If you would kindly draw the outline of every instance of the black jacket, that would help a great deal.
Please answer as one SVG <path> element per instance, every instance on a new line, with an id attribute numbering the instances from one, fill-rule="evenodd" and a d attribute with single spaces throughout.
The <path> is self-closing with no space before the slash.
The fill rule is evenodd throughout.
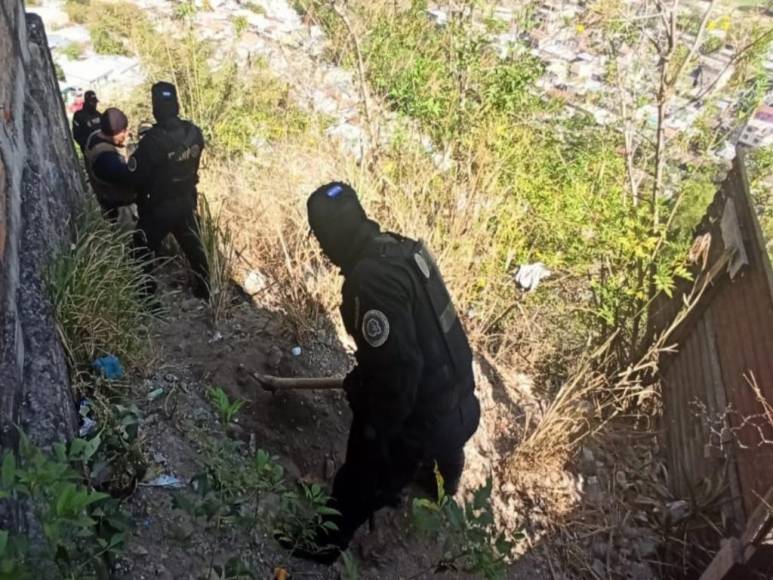
<path id="1" fill-rule="evenodd" d="M 474 393 L 472 354 L 463 329 L 456 315 L 439 272 L 430 257 L 431 275 L 425 277 L 414 258 L 420 247 L 415 241 L 390 234 L 377 234 L 366 241 L 353 266 L 345 271 L 341 311 L 345 326 L 357 345 L 355 369 L 346 377 L 345 386 L 355 416 L 371 427 L 375 436 L 384 442 L 399 438 L 430 453 L 461 447 L 477 428 L 479 418 Z M 462 407 L 475 408 L 469 414 L 459 413 Z M 437 314 L 437 309 L 446 312 L 442 324 Z"/>
<path id="2" fill-rule="evenodd" d="M 174 117 L 157 124 L 145 133 L 127 166 L 139 190 L 137 205 L 140 211 L 152 211 L 159 208 L 177 208 L 181 213 L 195 209 L 197 200 L 198 169 L 204 145 L 204 140 L 200 129 L 190 122 Z"/>
<path id="3" fill-rule="evenodd" d="M 74 113 L 72 121 L 72 129 L 73 137 L 82 151 L 85 149 L 86 143 L 89 136 L 95 131 L 99 130 L 100 126 L 100 120 L 101 114 L 97 109 L 89 110 L 84 107 Z"/>

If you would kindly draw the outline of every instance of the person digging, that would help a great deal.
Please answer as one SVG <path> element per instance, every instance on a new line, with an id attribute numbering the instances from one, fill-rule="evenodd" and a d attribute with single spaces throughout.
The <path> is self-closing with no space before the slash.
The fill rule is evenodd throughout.
<path id="1" fill-rule="evenodd" d="M 379 508 L 398 505 L 401 491 L 415 480 L 431 490 L 437 489 L 432 468 L 436 464 L 443 478 L 446 494 L 455 494 L 464 466 L 464 444 L 477 430 L 481 410 L 474 392 L 471 348 L 435 261 L 423 243 L 392 233 L 382 232 L 379 225 L 367 217 L 354 190 L 345 183 L 333 182 L 314 190 L 307 202 L 309 224 L 325 255 L 344 275 L 341 312 L 346 331 L 356 340 L 356 366 L 344 378 L 284 379 L 262 375 L 252 375 L 263 387 L 272 390 L 291 388 L 343 388 L 353 414 L 345 460 L 334 479 L 330 503 L 341 515 L 329 517 L 337 529 L 320 531 L 315 539 L 316 549 L 294 549 L 295 556 L 330 565 L 346 549 L 356 530 Z"/>

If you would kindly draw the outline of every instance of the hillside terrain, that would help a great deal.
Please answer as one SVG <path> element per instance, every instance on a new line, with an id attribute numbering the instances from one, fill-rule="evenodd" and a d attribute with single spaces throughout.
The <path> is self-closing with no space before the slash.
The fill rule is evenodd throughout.
<path id="1" fill-rule="evenodd" d="M 62 218 L 76 238 L 47 251 L 41 287 L 50 293 L 64 350 L 56 350 L 61 373 L 66 358 L 77 403 L 79 436 L 92 443 L 88 457 L 67 451 L 93 490 L 117 499 L 93 498 L 100 512 L 78 529 L 89 533 L 44 537 L 57 548 L 32 558 L 21 543 L 12 565 L 57 563 L 61 578 L 179 579 L 294 578 L 398 579 L 445 578 L 657 579 L 698 578 L 727 534 L 711 488 L 689 497 L 674 491 L 658 431 L 662 408 L 653 368 L 671 343 L 651 333 L 646 316 L 651 303 L 692 278 L 688 256 L 695 227 L 726 174 L 740 139 L 768 135 L 752 121 L 770 102 L 770 17 L 756 5 L 740 10 L 719 1 L 703 22 L 704 2 L 686 3 L 679 15 L 678 47 L 665 57 L 669 31 L 640 25 L 639 4 L 627 2 L 458 3 L 253 0 L 169 1 L 39 0 L 26 6 L 44 21 L 66 108 L 71 113 L 81 90 L 97 89 L 102 105 L 122 108 L 134 129 L 151 119 L 149 85 L 164 78 L 177 84 L 184 114 L 202 127 L 208 144 L 200 181 L 202 230 L 212 270 L 213 296 L 207 304 L 190 296 L 187 265 L 171 243 L 156 268 L 161 309 L 150 314 L 134 293 L 141 279 L 127 252 L 128 237 L 95 219 L 86 191 Z M 326 492 L 343 460 L 351 413 L 339 391 L 266 392 L 248 376 L 255 372 L 290 377 L 343 375 L 353 364 L 353 342 L 344 331 L 338 311 L 341 278 L 324 260 L 306 225 L 305 198 L 320 184 L 335 178 L 352 183 L 383 228 L 423 238 L 435 251 L 475 349 L 476 391 L 483 410 L 480 428 L 466 446 L 467 463 L 460 490 L 453 499 L 429 498 L 411 487 L 396 509 L 385 509 L 359 531 L 347 553 L 331 569 L 307 563 L 278 546 L 277 531 L 301 545 L 320 521 Z M 771 149 L 760 145 L 750 155 L 761 221 L 769 226 Z M 552 271 L 533 292 L 517 287 L 515 273 L 528 264 L 541 264 Z M 127 372 L 100 377 L 92 363 L 114 354 Z M 20 425 L 42 449 L 49 445 L 26 419 Z M 58 438 L 74 435 L 74 413 Z"/>

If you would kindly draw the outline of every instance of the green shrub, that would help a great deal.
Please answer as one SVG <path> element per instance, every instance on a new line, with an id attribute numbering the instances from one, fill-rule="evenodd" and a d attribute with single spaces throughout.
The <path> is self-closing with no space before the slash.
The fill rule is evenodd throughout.
<path id="1" fill-rule="evenodd" d="M 438 494 L 437 499 L 414 498 L 412 506 L 412 521 L 414 527 L 420 535 L 439 540 L 444 554 L 426 572 L 427 576 L 450 571 L 463 573 L 492 580 L 505 577 L 507 559 L 513 555 L 515 544 L 502 532 L 498 531 L 491 502 L 492 482 L 490 478 L 484 486 L 475 490 L 471 501 L 461 504 L 445 494 L 443 479 L 437 468 L 435 470 Z"/>
<path id="2" fill-rule="evenodd" d="M 19 456 L 7 451 L 3 456 L 0 471 L 0 498 L 5 501 L 24 502 L 30 506 L 42 533 L 43 544 L 31 541 L 28 536 L 12 534 L 6 530 L 0 530 L 0 577 L 4 580 L 32 580 L 38 578 L 92 580 L 107 578 L 109 574 L 109 558 L 121 551 L 131 522 L 120 508 L 118 502 L 106 494 L 89 489 L 83 482 L 84 467 L 92 460 L 101 443 L 98 436 L 90 440 L 75 439 L 67 445 L 56 443 L 49 454 L 34 446 L 22 435 Z"/>
<path id="3" fill-rule="evenodd" d="M 131 236 L 119 231 L 102 217 L 94 202 L 90 202 L 77 220 L 72 244 L 60 249 L 53 258 L 47 269 L 47 281 L 61 339 L 71 368 L 74 372 L 91 363 L 96 357 L 106 354 L 114 354 L 129 364 L 140 363 L 148 345 L 148 324 L 150 316 L 145 300 L 141 297 L 146 281 L 141 265 L 133 260 L 130 254 Z"/>
<path id="4" fill-rule="evenodd" d="M 85 47 L 82 43 L 72 42 L 65 46 L 62 50 L 62 54 L 68 58 L 72 60 L 77 60 L 83 57 Z"/>

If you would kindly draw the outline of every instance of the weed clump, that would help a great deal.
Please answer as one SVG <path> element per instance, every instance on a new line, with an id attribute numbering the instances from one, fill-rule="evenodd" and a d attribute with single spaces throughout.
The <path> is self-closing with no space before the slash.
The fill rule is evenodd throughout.
<path id="1" fill-rule="evenodd" d="M 140 362 L 148 345 L 148 326 L 151 316 L 142 292 L 147 280 L 141 265 L 132 258 L 130 248 L 131 241 L 130 234 L 120 232 L 104 219 L 93 202 L 88 204 L 76 222 L 73 242 L 56 253 L 48 267 L 46 276 L 60 336 L 71 370 L 76 372 L 88 365 L 98 356 L 112 354 L 131 364 Z"/>

